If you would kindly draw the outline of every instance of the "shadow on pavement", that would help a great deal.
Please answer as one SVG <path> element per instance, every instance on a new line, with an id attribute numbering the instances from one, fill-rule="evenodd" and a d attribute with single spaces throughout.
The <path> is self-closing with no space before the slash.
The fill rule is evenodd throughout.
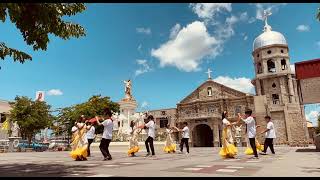
<path id="1" fill-rule="evenodd" d="M 73 176 L 80 176 L 78 175 L 87 176 L 91 175 L 93 174 L 87 171 L 90 170 L 88 166 L 78 165 L 74 165 L 52 164 L 38 164 L 28 163 L 26 164 L 1 164 L 0 167 L 0 177 L 52 177 Z"/>
<path id="2" fill-rule="evenodd" d="M 307 148 L 303 148 L 305 149 L 297 149 L 296 152 L 320 152 L 320 150 Z"/>

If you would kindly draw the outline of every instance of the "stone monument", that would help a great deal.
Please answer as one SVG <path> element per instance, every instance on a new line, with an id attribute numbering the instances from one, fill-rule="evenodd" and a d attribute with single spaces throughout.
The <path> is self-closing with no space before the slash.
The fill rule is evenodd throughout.
<path id="1" fill-rule="evenodd" d="M 241 145 L 241 129 L 242 125 L 238 126 L 234 126 L 234 128 L 236 132 L 235 133 L 235 137 L 237 145 L 237 147 L 240 147 Z"/>
<path id="2" fill-rule="evenodd" d="M 131 80 L 126 80 L 128 81 L 123 81 L 125 85 L 125 97 L 119 102 L 120 108 L 120 114 L 118 119 L 119 119 L 120 124 L 118 128 L 118 135 L 120 135 L 121 141 L 125 140 L 127 135 L 130 133 L 128 131 L 130 127 L 130 121 L 133 120 L 133 117 L 135 114 L 137 106 L 137 103 L 133 97 L 132 92 L 132 87 Z"/>

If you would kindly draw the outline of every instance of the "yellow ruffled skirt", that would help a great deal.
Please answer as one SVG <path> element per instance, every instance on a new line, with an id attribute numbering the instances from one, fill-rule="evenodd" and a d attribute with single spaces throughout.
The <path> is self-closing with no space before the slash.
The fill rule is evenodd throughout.
<path id="1" fill-rule="evenodd" d="M 233 158 L 237 155 L 238 151 L 236 147 L 232 144 L 228 144 L 230 145 L 227 145 L 227 147 L 222 147 L 219 153 L 220 156 L 224 158 Z"/>
<path id="2" fill-rule="evenodd" d="M 70 152 L 71 159 L 72 158 L 75 160 L 79 160 L 80 158 L 80 160 L 84 158 L 87 158 L 87 146 L 83 146 L 83 147 L 76 148 L 76 149 Z"/>
<path id="3" fill-rule="evenodd" d="M 128 150 L 128 155 L 131 155 L 133 153 L 137 153 L 139 151 L 139 147 L 137 146 L 135 146 L 131 148 Z"/>
<path id="4" fill-rule="evenodd" d="M 261 143 L 256 142 L 256 147 L 257 151 L 263 151 L 264 149 L 264 145 L 259 144 Z M 248 155 L 253 155 L 253 149 L 251 147 L 247 147 L 245 151 L 245 154 Z"/>
<path id="5" fill-rule="evenodd" d="M 163 152 L 170 153 L 174 153 L 176 150 L 176 144 L 172 144 L 168 146 L 165 146 L 163 150 L 165 151 Z"/>

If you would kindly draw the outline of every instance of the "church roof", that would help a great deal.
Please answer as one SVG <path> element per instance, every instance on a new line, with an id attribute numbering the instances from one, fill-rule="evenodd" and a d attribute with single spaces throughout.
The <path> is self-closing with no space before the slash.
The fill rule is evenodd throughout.
<path id="1" fill-rule="evenodd" d="M 221 92 L 223 93 L 225 91 L 231 92 L 235 94 L 236 94 L 237 97 L 243 97 L 248 95 L 245 93 L 234 89 L 226 86 L 217 82 L 213 81 L 212 79 L 208 79 L 208 80 L 204 82 L 197 88 L 193 91 L 191 93 L 178 103 L 179 104 L 186 102 L 188 99 L 196 93 L 197 93 L 198 90 L 202 89 L 205 85 L 209 83 L 215 85 L 213 86 L 220 87 L 218 88 L 225 90 Z"/>

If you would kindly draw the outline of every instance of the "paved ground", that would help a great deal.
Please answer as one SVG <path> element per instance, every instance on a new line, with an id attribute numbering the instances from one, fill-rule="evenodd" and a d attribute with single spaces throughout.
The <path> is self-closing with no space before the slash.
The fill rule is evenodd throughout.
<path id="1" fill-rule="evenodd" d="M 0 153 L 0 177 L 7 176 L 76 176 L 84 176 L 107 177 L 116 176 L 120 177 L 133 176 L 215 176 L 257 176 L 261 177 L 266 176 L 320 176 L 320 152 L 314 151 L 315 147 L 303 148 L 275 147 L 277 155 L 274 156 L 270 155 L 262 156 L 257 160 L 250 160 L 248 156 L 243 154 L 245 148 L 239 148 L 240 153 L 237 159 L 221 159 L 218 155 L 219 148 L 190 148 L 190 155 L 180 154 L 164 154 L 161 149 L 162 148 L 159 144 L 156 148 L 157 158 L 148 158 L 142 157 L 146 154 L 144 149 L 137 153 L 138 157 L 127 157 L 125 153 L 127 146 L 114 146 L 110 148 L 113 156 L 113 161 L 102 161 L 102 156 L 97 146 L 93 148 L 92 152 L 93 156 L 87 161 L 74 161 L 69 157 L 68 152 L 40 152 L 18 153 Z"/>

